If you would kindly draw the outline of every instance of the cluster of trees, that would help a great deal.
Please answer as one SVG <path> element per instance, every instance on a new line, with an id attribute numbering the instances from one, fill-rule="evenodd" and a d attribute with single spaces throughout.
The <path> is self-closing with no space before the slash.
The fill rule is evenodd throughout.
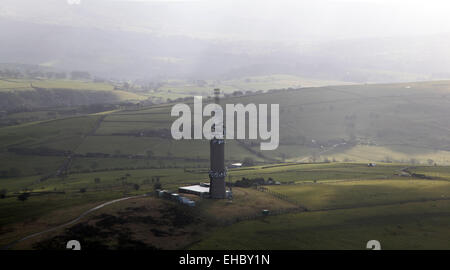
<path id="1" fill-rule="evenodd" d="M 36 78 L 36 77 L 52 79 L 65 79 L 67 78 L 67 74 L 64 72 L 48 72 L 34 71 L 36 72 L 31 72 L 27 73 L 27 77 L 32 77 Z"/>
<path id="2" fill-rule="evenodd" d="M 162 184 L 160 182 L 160 177 L 158 176 L 154 176 L 156 177 L 152 177 L 152 183 L 154 183 L 154 187 L 155 191 L 157 189 L 162 189 Z"/>
<path id="3" fill-rule="evenodd" d="M 186 102 L 186 103 L 193 100 L 194 97 L 192 96 L 188 96 L 190 97 L 181 97 L 176 99 L 172 99 L 168 98 L 167 101 L 167 103 L 175 102 L 177 103 Z"/>
<path id="4" fill-rule="evenodd" d="M 179 165 L 176 163 L 171 163 L 166 165 L 163 160 L 159 159 L 157 161 L 158 165 L 150 165 L 148 162 L 147 165 L 131 166 L 133 165 L 127 166 L 121 166 L 99 167 L 97 162 L 93 162 L 89 165 L 89 169 L 84 167 L 79 164 L 75 165 L 71 168 L 71 173 L 86 173 L 102 171 L 121 171 L 141 169 L 150 169 L 173 168 L 184 168 L 184 166 Z M 193 165 L 193 167 L 201 168 L 205 168 L 205 163 L 201 164 Z M 82 157 L 83 155 L 76 154 L 75 157 Z M 144 157 L 140 156 L 136 158 Z M 131 156 L 126 156 L 129 157 Z"/>
<path id="5" fill-rule="evenodd" d="M 9 78 L 15 78 L 15 79 L 27 77 L 30 78 L 37 78 L 60 79 L 66 79 L 69 75 L 65 72 L 61 72 L 47 71 L 32 69 L 27 69 L 23 71 L 16 69 L 15 70 L 9 69 L 0 70 L 0 77 Z M 69 74 L 71 79 L 78 80 L 91 80 L 91 73 L 84 71 L 73 71 Z"/>
<path id="6" fill-rule="evenodd" d="M 235 91 L 230 94 L 227 93 L 223 96 L 227 97 L 234 96 L 232 97 L 241 96 L 254 94 L 258 94 L 263 93 L 263 90 L 252 91 L 250 90 L 244 91 L 239 90 Z"/>
<path id="7" fill-rule="evenodd" d="M 29 192 L 26 192 L 19 194 L 17 198 L 19 198 L 17 199 L 23 202 L 27 200 L 31 195 Z"/>
<path id="8" fill-rule="evenodd" d="M 243 177 L 241 180 L 237 180 L 234 184 L 234 186 L 239 187 L 250 187 L 258 185 L 272 185 L 276 183 L 274 179 L 270 177 L 266 181 L 263 177 L 253 178 L 252 179 Z"/>
<path id="9" fill-rule="evenodd" d="M 71 79 L 76 80 L 90 80 L 91 78 L 91 76 L 89 72 L 83 71 L 72 71 L 70 74 Z"/>
<path id="10" fill-rule="evenodd" d="M 246 157 L 246 159 L 245 157 L 242 163 L 242 166 L 254 166 L 255 164 L 255 163 L 254 159 L 250 157 Z"/>
<path id="11" fill-rule="evenodd" d="M 151 137 L 168 138 L 172 138 L 171 136 L 171 132 L 169 129 L 165 128 L 164 129 L 150 130 L 144 130 L 133 132 L 117 133 L 113 133 L 110 135 L 115 136 L 127 136 L 146 137 Z"/>
<path id="12" fill-rule="evenodd" d="M 47 111 L 46 115 L 40 114 L 25 114 L 19 117 L 8 117 L 9 114 L 25 112 L 34 112 L 43 110 L 42 108 L 33 106 L 28 104 L 17 104 L 17 107 L 13 107 L 8 109 L 4 111 L 0 111 L 0 126 L 4 126 L 15 125 L 22 123 L 35 121 L 44 120 L 55 118 L 63 116 L 67 116 L 79 114 L 88 114 L 95 113 L 117 109 L 119 108 L 119 105 L 109 104 L 94 104 L 68 108 L 69 107 L 61 108 L 48 108 L 52 111 Z"/>
<path id="13" fill-rule="evenodd" d="M 0 189 L 0 199 L 2 199 L 6 198 L 7 190 L 6 189 L 2 189 L 1 191 Z"/>
<path id="14" fill-rule="evenodd" d="M 29 192 L 24 192 L 22 193 L 21 193 L 17 195 L 17 199 L 23 202 L 27 200 L 31 195 L 31 193 Z M 1 191 L 0 189 L 0 199 L 2 199 L 6 198 L 7 192 L 7 190 L 6 189 L 2 189 Z"/>
<path id="15" fill-rule="evenodd" d="M 7 69 L 3 70 L 0 70 L 0 77 L 13 78 L 19 78 L 23 77 L 23 75 L 20 71 L 16 70 L 12 70 Z"/>

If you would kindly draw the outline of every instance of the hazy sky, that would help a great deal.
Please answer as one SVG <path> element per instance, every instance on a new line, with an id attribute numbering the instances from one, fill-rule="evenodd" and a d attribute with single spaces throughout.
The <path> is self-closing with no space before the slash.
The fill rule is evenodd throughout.
<path id="1" fill-rule="evenodd" d="M 261 22 L 261 26 L 274 25 L 268 31 L 278 31 L 292 33 L 297 30 L 301 33 L 307 33 L 321 36 L 336 37 L 384 36 L 432 34 L 437 33 L 450 33 L 450 21 L 448 17 L 450 10 L 450 1 L 440 0 L 424 0 L 420 1 L 414 0 L 315 0 L 309 1 L 287 0 L 190 0 L 174 2 L 187 2 L 198 3 L 199 10 L 203 8 L 214 13 L 215 17 L 210 22 L 217 25 L 220 30 L 220 24 L 234 24 L 226 18 L 234 18 L 233 14 L 240 19 L 236 22 L 240 24 L 242 19 L 254 20 Z M 166 10 L 168 17 L 172 20 L 176 20 L 176 14 L 180 12 L 174 4 L 173 9 Z M 109 0 L 113 1 L 168 2 L 174 1 L 168 0 Z"/>
<path id="2" fill-rule="evenodd" d="M 315 40 L 329 40 L 351 38 L 405 36 L 450 33 L 450 21 L 448 17 L 450 10 L 450 1 L 430 0 L 417 1 L 397 0 L 314 0 L 310 1 L 276 0 L 80 0 L 80 5 L 69 5 L 69 1 L 76 2 L 76 0 L 3 0 L 0 4 L 0 16 L 16 16 L 22 19 L 69 24 L 82 24 L 94 27 L 115 27 L 155 32 L 161 34 L 178 34 L 209 38 L 222 38 L 260 40 L 300 41 Z"/>
<path id="3" fill-rule="evenodd" d="M 16 0 L 0 0 L 0 29 L 5 38 L 0 45 L 3 61 L 51 65 L 58 68 L 92 70 L 102 75 L 143 77 L 149 74 L 156 76 L 189 76 L 198 78 L 247 74 L 290 73 L 305 76 L 320 76 L 329 79 L 368 81 L 423 80 L 432 76 L 450 78 L 450 50 L 450 1 L 428 0 L 418 1 L 382 0 L 181 0 L 79 0 Z"/>

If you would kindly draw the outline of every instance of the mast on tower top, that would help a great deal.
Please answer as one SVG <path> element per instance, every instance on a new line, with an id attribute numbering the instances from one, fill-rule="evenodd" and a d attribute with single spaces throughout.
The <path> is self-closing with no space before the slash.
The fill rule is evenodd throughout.
<path id="1" fill-rule="evenodd" d="M 219 88 L 215 88 L 214 91 L 214 93 L 215 103 L 218 104 L 220 103 L 220 90 Z"/>

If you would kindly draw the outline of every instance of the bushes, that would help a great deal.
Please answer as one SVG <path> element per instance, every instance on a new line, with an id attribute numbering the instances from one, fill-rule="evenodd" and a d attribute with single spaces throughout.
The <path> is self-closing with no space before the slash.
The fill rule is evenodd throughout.
<path id="1" fill-rule="evenodd" d="M 157 190 L 158 189 L 162 189 L 162 186 L 160 182 L 156 182 L 154 185 L 154 189 Z"/>
<path id="2" fill-rule="evenodd" d="M 279 185 L 280 183 L 275 181 L 272 177 L 269 177 L 266 181 L 264 178 L 260 177 L 254 178 L 252 179 L 243 177 L 241 180 L 237 180 L 233 185 L 233 186 L 240 187 L 250 187 L 260 185 Z"/>
<path id="3" fill-rule="evenodd" d="M 242 165 L 243 166 L 254 166 L 255 164 L 255 163 L 254 159 L 250 157 L 246 157 L 243 162 Z"/>
<path id="4" fill-rule="evenodd" d="M 18 199 L 19 200 L 23 202 L 27 200 L 30 196 L 31 194 L 27 192 L 23 193 L 22 193 L 17 197 Z"/>
<path id="5" fill-rule="evenodd" d="M 0 199 L 2 199 L 6 198 L 7 190 L 6 189 L 2 189 L 1 191 L 0 189 Z"/>
<path id="6" fill-rule="evenodd" d="M 264 179 L 265 178 L 257 178 L 251 179 L 243 177 L 241 180 L 237 180 L 234 184 L 234 186 L 239 187 L 249 187 L 257 185 L 263 185 L 266 183 Z"/>
<path id="7" fill-rule="evenodd" d="M 133 187 L 136 191 L 140 189 L 140 185 L 138 184 L 133 184 Z"/>

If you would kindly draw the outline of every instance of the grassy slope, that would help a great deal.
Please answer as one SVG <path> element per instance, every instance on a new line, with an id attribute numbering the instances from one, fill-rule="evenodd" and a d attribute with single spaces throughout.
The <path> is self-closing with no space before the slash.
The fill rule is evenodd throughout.
<path id="1" fill-rule="evenodd" d="M 193 249 L 228 249 L 232 250 L 249 249 L 260 249 L 264 250 L 271 249 L 357 249 L 361 250 L 366 249 L 366 243 L 373 239 L 380 241 L 382 249 L 448 249 L 450 242 L 449 230 L 450 220 L 449 216 L 450 206 L 450 201 L 437 201 L 439 202 L 415 203 L 375 207 L 316 212 L 307 212 L 269 217 L 252 221 L 245 221 L 219 230 L 209 235 L 209 237 L 191 247 Z"/>
<path id="2" fill-rule="evenodd" d="M 450 244 L 448 227 L 450 223 L 450 184 L 448 176 L 448 167 L 416 167 L 412 171 L 434 175 L 439 174 L 440 178 L 433 180 L 403 178 L 379 180 L 368 178 L 377 177 L 377 173 L 366 175 L 365 179 L 332 181 L 320 178 L 326 173 L 317 171 L 319 182 L 293 185 L 270 186 L 269 189 L 295 200 L 310 210 L 306 212 L 266 217 L 258 220 L 245 221 L 211 232 L 206 238 L 190 247 L 194 249 L 353 249 L 364 249 L 368 240 L 375 239 L 380 241 L 383 249 L 447 249 Z M 385 170 L 385 175 L 390 173 L 394 166 L 383 166 L 377 170 Z M 355 166 L 353 171 L 365 172 L 362 167 Z M 284 167 L 275 167 L 271 170 L 280 170 Z M 274 172 L 275 178 L 280 174 Z"/>
<path id="3" fill-rule="evenodd" d="M 335 86 L 315 88 L 303 88 L 299 90 L 278 92 L 226 99 L 222 103 L 261 103 L 265 104 L 276 103 L 280 104 L 280 140 L 281 144 L 277 150 L 261 153 L 267 157 L 291 161 L 329 160 L 366 162 L 370 161 L 409 162 L 427 163 L 429 159 L 440 164 L 450 164 L 448 128 L 449 101 L 447 97 L 450 92 L 450 82 L 443 82 L 432 82 L 400 84 L 344 86 Z M 134 132 L 140 130 L 170 128 L 170 124 L 175 118 L 168 117 L 170 107 L 158 109 L 146 109 L 134 112 L 119 113 L 108 117 L 98 132 L 105 135 L 115 132 Z M 259 151 L 257 144 L 253 147 L 253 151 Z"/>
<path id="4" fill-rule="evenodd" d="M 378 161 L 385 160 L 401 162 L 409 162 L 411 158 L 416 158 L 422 162 L 432 159 L 445 164 L 449 162 L 448 118 L 450 111 L 448 95 L 450 91 L 450 83 L 446 81 L 403 84 L 379 85 L 339 86 L 301 89 L 296 91 L 277 92 L 260 95 L 230 99 L 230 103 L 240 102 L 245 103 L 280 103 L 280 134 L 281 148 L 269 154 L 281 157 L 283 153 L 287 160 L 304 160 L 315 154 L 319 160 L 326 158 L 340 160 L 347 159 L 357 161 Z M 346 142 L 348 144 L 333 148 L 338 142 Z M 360 150 L 358 145 L 368 145 L 371 147 Z M 436 149 L 443 150 L 437 153 Z"/>
<path id="5" fill-rule="evenodd" d="M 0 90 L 5 91 L 30 90 L 30 91 L 34 89 L 30 86 L 36 87 L 43 88 L 55 88 L 66 89 L 81 90 L 104 91 L 113 91 L 113 86 L 109 84 L 105 83 L 98 83 L 82 81 L 72 80 L 49 80 L 51 79 L 43 80 L 15 79 L 0 79 Z"/>
<path id="6" fill-rule="evenodd" d="M 273 186 L 269 188 L 292 197 L 313 210 L 321 210 L 325 208 L 358 207 L 355 209 L 330 211 L 329 214 L 307 213 L 269 217 L 261 225 L 259 221 L 243 222 L 214 232 L 193 248 L 327 248 L 329 243 L 332 247 L 347 248 L 356 248 L 367 235 L 384 236 L 382 243 L 386 241 L 395 243 L 396 234 L 402 234 L 403 240 L 410 238 L 421 242 L 421 246 L 393 245 L 389 248 L 404 247 L 408 248 L 425 247 L 441 248 L 446 242 L 441 239 L 434 244 L 412 234 L 420 232 L 430 233 L 430 227 L 434 230 L 430 241 L 435 240 L 437 233 L 444 233 L 444 225 L 448 223 L 448 207 L 443 202 L 415 204 L 407 207 L 396 203 L 413 200 L 439 198 L 443 195 L 450 196 L 448 178 L 440 178 L 447 181 L 421 180 L 395 177 L 401 165 L 381 164 L 374 168 L 369 168 L 363 164 L 308 164 L 287 166 L 275 165 L 233 170 L 230 173 L 235 180 L 242 176 L 251 177 L 263 176 L 286 182 L 293 180 L 300 184 L 293 185 Z M 47 216 L 50 212 L 74 209 L 71 215 L 64 215 L 63 220 L 69 220 L 88 205 L 130 194 L 149 192 L 154 188 L 150 178 L 157 176 L 164 187 L 174 190 L 180 185 L 207 180 L 206 173 L 202 171 L 187 172 L 182 169 L 152 169 L 150 170 L 130 170 L 75 174 L 62 178 L 52 178 L 38 184 L 33 177 L 13 179 L 2 179 L 3 186 L 12 192 L 26 188 L 35 192 L 54 191 L 65 191 L 65 194 L 53 194 L 34 196 L 24 202 L 18 201 L 14 196 L 0 201 L 0 212 L 9 214 L 0 216 L 0 221 L 6 233 L 0 242 L 4 243 L 21 235 L 16 230 L 15 224 L 26 221 L 23 233 L 29 232 L 35 218 L 39 218 L 41 224 L 52 225 L 38 217 Z M 218 201 L 211 204 L 205 201 L 199 206 L 207 217 L 219 209 L 224 209 L 223 215 L 229 212 L 229 217 L 256 214 L 262 209 L 289 208 L 289 204 L 276 200 L 268 194 L 248 189 L 236 189 L 236 204 L 229 206 L 224 202 Z M 438 172 L 442 175 L 450 174 L 449 167 L 415 167 L 416 172 L 427 172 L 427 176 Z M 287 235 L 285 231 L 289 231 L 291 241 L 270 240 L 272 235 L 284 240 Z M 392 203 L 398 206 L 379 206 L 368 208 L 360 208 L 369 205 L 376 205 L 385 203 Z M 134 191 L 133 183 L 141 185 L 139 191 Z M 352 240 L 350 233 L 357 230 L 357 237 Z M 269 239 L 261 242 L 255 233 Z M 241 231 L 232 238 L 227 232 Z M 87 188 L 87 193 L 80 193 L 79 188 Z M 291 229 L 285 228 L 286 218 Z M 311 183 L 311 179 L 317 179 L 317 184 Z M 242 194 L 248 194 L 241 199 L 237 200 Z M 94 182 L 95 177 L 100 179 L 99 183 Z M 427 215 L 428 220 L 419 221 Z M 351 239 L 350 243 L 339 242 Z M 231 238 L 223 242 L 222 237 Z M 60 223 L 55 219 L 53 224 Z M 213 214 L 214 218 L 221 218 Z M 323 224 L 330 224 L 329 228 Z M 399 224 L 402 229 L 396 228 Z"/>
<path id="7" fill-rule="evenodd" d="M 256 154 L 259 150 L 259 146 L 245 147 L 235 141 L 228 141 L 226 145 L 226 155 L 228 162 L 241 161 L 248 156 L 263 162 L 261 155 L 279 160 L 296 161 L 310 161 L 313 156 L 319 161 L 326 158 L 330 160 L 363 162 L 380 161 L 414 162 L 428 163 L 429 159 L 440 164 L 450 164 L 450 154 L 445 145 L 450 145 L 447 134 L 448 121 L 446 115 L 448 109 L 446 96 L 450 88 L 449 82 L 429 82 L 410 84 L 347 86 L 309 88 L 228 99 L 226 102 L 280 103 L 281 113 L 280 120 L 281 144 L 277 150 Z M 8 170 L 26 162 L 23 175 L 53 172 L 55 166 L 51 166 L 52 157 L 46 157 L 39 161 L 35 156 L 18 157 L 7 150 L 11 148 L 35 149 L 40 147 L 74 152 L 81 154 L 96 153 L 130 155 L 146 155 L 150 150 L 156 158 L 152 160 L 139 159 L 131 160 L 125 157 L 109 158 L 75 158 L 70 169 L 71 172 L 94 170 L 165 167 L 169 166 L 186 167 L 207 166 L 209 144 L 204 141 L 177 141 L 152 135 L 140 137 L 135 136 L 141 132 L 169 129 L 174 118 L 169 116 L 170 104 L 133 111 L 108 112 L 93 136 L 84 137 L 94 126 L 100 115 L 93 115 L 19 125 L 0 129 L 0 158 L 4 161 L 0 166 L 0 170 Z M 344 140 L 347 144 L 332 148 Z M 55 164 L 63 158 L 55 157 Z M 302 180 L 308 175 L 303 173 Z"/>
<path id="8" fill-rule="evenodd" d="M 15 79 L 0 79 L 0 95 L 1 99 L 0 106 L 6 110 L 11 110 L 21 108 L 43 108 L 62 107 L 95 104 L 115 103 L 127 100 L 141 100 L 147 97 L 130 92 L 113 89 L 113 85 L 105 83 L 99 83 L 70 80 L 37 80 Z M 24 118 L 32 117 L 32 115 L 26 115 Z"/>
<path id="9" fill-rule="evenodd" d="M 168 116 L 169 106 L 161 106 L 137 111 L 113 112 L 106 114 L 95 134 L 100 136 L 88 136 L 102 115 L 93 115 L 19 125 L 0 129 L 0 146 L 1 170 L 19 166 L 26 161 L 21 177 L 0 179 L 0 189 L 7 189 L 9 198 L 0 201 L 2 225 L 26 220 L 54 211 L 123 196 L 124 192 L 135 193 L 132 184 L 136 183 L 141 185 L 140 193 L 152 190 L 151 176 L 160 176 L 164 187 L 175 188 L 182 183 L 194 183 L 206 180 L 206 171 L 187 173 L 181 168 L 171 169 L 175 164 L 180 167 L 208 166 L 207 162 L 188 161 L 184 158 L 207 158 L 208 148 L 207 142 L 193 149 L 191 142 L 168 142 L 161 138 L 129 135 L 116 136 L 112 133 L 167 129 L 172 119 Z M 286 154 L 288 160 L 298 160 L 323 151 L 320 145 L 308 143 L 313 139 L 328 148 L 331 142 L 350 139 L 354 134 L 356 146 L 348 145 L 331 150 L 324 156 L 335 157 L 339 160 L 346 158 L 355 159 L 356 154 L 362 160 L 380 160 L 386 152 L 393 159 L 401 160 L 396 153 L 425 162 L 429 158 L 435 159 L 441 164 L 445 164 L 446 147 L 449 143 L 447 133 L 447 95 L 450 86 L 446 81 L 429 83 L 404 85 L 349 86 L 314 88 L 235 98 L 229 102 L 241 102 L 280 103 L 282 110 L 280 119 L 282 144 L 278 151 L 263 154 L 281 159 L 280 154 Z M 423 191 L 416 190 L 409 192 L 408 182 L 392 181 L 392 187 L 383 187 L 385 182 L 378 179 L 399 179 L 395 174 L 405 165 L 397 164 L 380 164 L 374 168 L 369 168 L 363 164 L 339 163 L 281 166 L 262 166 L 248 169 L 232 170 L 230 174 L 234 181 L 243 177 L 271 177 L 282 182 L 293 182 L 330 181 L 356 179 L 371 179 L 371 183 L 358 182 L 346 188 L 345 183 L 320 185 L 323 189 L 312 190 L 311 196 L 323 193 L 322 200 L 318 204 L 328 202 L 332 205 L 346 205 L 349 195 L 372 191 L 388 201 L 398 195 L 414 197 L 428 196 L 429 192 L 446 191 L 448 187 L 439 182 L 431 189 L 419 182 L 412 186 L 425 187 Z M 113 153 L 117 150 L 126 154 L 145 154 L 147 149 L 166 159 L 136 160 L 124 158 L 75 158 L 71 170 L 75 172 L 87 169 L 127 169 L 123 171 L 103 171 L 92 173 L 72 174 L 65 178 L 53 178 L 41 183 L 35 181 L 40 178 L 35 168 L 41 168 L 45 174 L 52 172 L 64 158 L 48 157 L 18 156 L 7 151 L 13 147 L 30 149 L 43 147 L 80 153 L 94 152 Z M 248 156 L 259 159 L 254 153 L 237 144 L 227 143 L 227 153 L 229 160 L 240 160 Z M 13 194 L 26 188 L 35 191 L 65 191 L 66 195 L 55 194 L 34 196 L 24 203 L 18 201 Z M 417 173 L 424 173 L 448 179 L 448 167 L 416 167 Z M 426 228 L 431 228 L 431 223 L 448 224 L 445 214 L 449 209 L 443 206 L 442 213 L 432 216 Z M 375 220 L 383 220 L 383 216 L 376 218 L 380 212 L 373 210 L 366 218 L 373 216 Z M 307 198 L 306 191 L 310 186 L 305 185 L 299 199 Z M 442 163 L 434 150 L 437 146 L 441 148 Z M 425 204 L 416 206 L 426 212 L 432 205 Z M 87 187 L 87 193 L 79 194 L 79 188 Z M 395 218 L 387 226 L 387 230 L 400 218 Z M 350 218 L 354 210 L 338 210 L 347 212 Z M 373 230 L 385 231 L 366 223 Z M 436 233 L 441 232 L 441 225 L 436 225 Z M 414 225 L 410 231 L 422 230 Z M 94 178 L 101 178 L 100 183 L 95 183 Z M 413 209 L 403 209 L 407 215 Z M 156 166 L 160 169 L 142 169 Z M 347 246 L 356 248 L 356 242 Z M 364 201 L 363 197 L 354 201 Z M 345 229 L 348 234 L 352 229 Z M 131 170 L 137 167 L 141 170 Z"/>
<path id="10" fill-rule="evenodd" d="M 429 159 L 440 164 L 450 164 L 450 142 L 447 135 L 449 131 L 448 115 L 450 111 L 448 96 L 450 92 L 450 82 L 445 81 L 417 83 L 380 85 L 336 86 L 313 88 L 304 88 L 294 91 L 286 91 L 234 98 L 230 98 L 222 102 L 233 103 L 280 103 L 280 140 L 281 144 L 277 150 L 260 153 L 266 157 L 290 161 L 331 160 L 364 162 L 373 161 L 416 162 L 427 163 Z M 108 136 L 118 133 L 130 133 L 148 130 L 168 129 L 175 118 L 169 116 L 170 106 L 133 111 L 119 112 L 108 115 L 96 134 Z M 127 137 L 122 140 L 137 140 L 131 145 L 149 145 L 143 140 Z M 104 137 L 113 143 L 121 138 Z M 259 151 L 258 143 L 253 147 L 253 151 Z M 87 150 L 92 144 L 88 141 L 86 146 Z M 243 158 L 239 154 L 236 159 Z"/>
<path id="11" fill-rule="evenodd" d="M 164 84 L 160 89 L 166 92 L 170 91 L 170 95 L 180 95 L 182 96 L 187 94 L 194 95 L 204 95 L 206 96 L 211 95 L 211 89 L 215 88 L 219 88 L 226 93 L 231 93 L 235 91 L 251 91 L 266 90 L 288 88 L 311 87 L 315 87 L 328 85 L 351 84 L 346 82 L 337 81 L 321 80 L 309 79 L 292 75 L 280 74 L 272 74 L 274 75 L 258 76 L 254 76 L 218 81 L 211 81 L 213 80 L 205 81 L 205 85 L 198 85 L 194 83 L 188 83 L 183 81 L 171 80 Z"/>
<path id="12" fill-rule="evenodd" d="M 317 184 L 290 186 L 282 186 L 270 187 L 270 190 L 287 195 L 291 199 L 298 201 L 303 205 L 312 211 L 325 209 L 346 208 L 369 206 L 383 204 L 391 204 L 419 200 L 442 199 L 450 199 L 450 182 L 445 181 L 404 180 L 406 179 L 396 180 L 390 179 L 388 180 L 366 180 Z"/>

